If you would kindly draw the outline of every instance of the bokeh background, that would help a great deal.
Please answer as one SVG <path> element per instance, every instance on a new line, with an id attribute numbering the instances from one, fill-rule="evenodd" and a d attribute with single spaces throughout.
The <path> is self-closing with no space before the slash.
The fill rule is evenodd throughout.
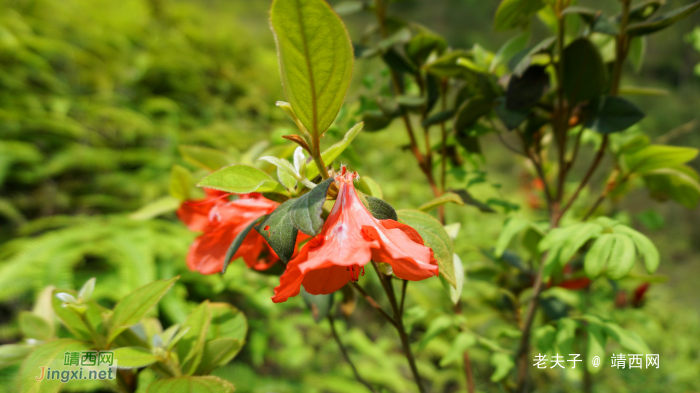
<path id="1" fill-rule="evenodd" d="M 155 279 L 183 273 L 183 278 L 164 300 L 159 314 L 164 323 L 180 322 L 197 302 L 207 299 L 231 302 L 246 312 L 251 326 L 247 345 L 234 362 L 216 374 L 232 381 L 240 392 L 360 392 L 333 343 L 326 325 L 315 323 L 299 298 L 277 307 L 269 301 L 276 278 L 250 272 L 237 262 L 224 277 L 187 273 L 183 259 L 194 235 L 176 220 L 168 193 L 169 170 L 175 163 L 195 168 L 180 157 L 179 145 L 205 146 L 225 151 L 231 161 L 259 165 L 258 156 L 290 152 L 285 136 L 294 126 L 273 103 L 283 99 L 272 35 L 267 22 L 268 0 L 0 0 L 0 344 L 19 340 L 18 312 L 30 309 L 35 295 L 46 285 L 76 289 L 91 276 L 99 278 L 95 296 L 108 305 L 135 288 Z M 649 235 L 663 255 L 658 280 L 651 285 L 644 308 L 616 310 L 661 356 L 661 370 L 603 370 L 596 378 L 596 392 L 700 391 L 700 298 L 697 291 L 700 267 L 700 209 L 655 201 L 641 188 L 611 205 L 613 215 Z M 700 13 L 650 37 L 645 61 L 640 72 L 628 71 L 624 83 L 667 89 L 667 96 L 633 98 L 648 116 L 638 127 L 655 139 L 674 145 L 700 147 Z M 377 134 L 361 134 L 341 159 L 378 181 L 386 199 L 398 208 L 417 207 L 431 196 L 411 155 L 400 148 L 407 142 L 398 124 Z M 471 48 L 475 43 L 493 52 L 516 32 L 494 32 L 492 22 L 498 0 L 407 0 L 391 3 L 391 13 L 422 24 L 447 38 L 452 47 Z M 371 313 L 361 301 L 342 329 L 362 374 L 399 392 L 412 390 L 401 354 L 389 328 L 364 315 Z M 532 192 L 529 176 L 493 135 L 483 140 L 484 159 L 471 163 L 471 170 L 488 172 L 488 182 L 475 192 L 482 197 L 497 196 L 527 211 Z M 469 271 L 489 262 L 480 251 L 493 245 L 506 215 L 486 215 L 470 207 L 448 207 L 449 221 L 463 224 L 455 247 Z M 412 286 L 409 319 L 414 339 L 420 339 L 431 317 L 420 309 L 450 305 L 438 282 Z M 426 377 L 435 381 L 434 391 L 458 391 L 465 384 L 458 368 L 444 370 L 429 360 L 449 349 L 449 342 L 437 339 L 421 350 Z M 493 297 L 493 286 L 477 279 L 467 280 L 465 315 L 486 322 L 497 316 L 480 303 Z M 356 105 L 369 79 L 384 72 L 378 61 L 357 61 L 347 105 Z M 500 391 L 489 379 L 488 353 L 474 352 L 475 371 L 480 391 Z M 577 376 L 540 374 L 551 392 L 575 391 Z M 354 40 L 372 23 L 371 14 L 344 17 Z M 595 287 L 612 311 L 617 291 L 630 291 L 638 283 L 621 281 L 621 288 Z M 0 368 L 0 391 L 12 392 L 18 366 Z M 580 0 L 579 4 L 615 13 L 619 4 L 609 0 Z M 333 128 L 324 142 L 329 144 L 346 130 Z M 666 10 L 689 4 L 691 0 L 669 0 Z M 604 180 L 601 170 L 592 186 L 598 190 Z M 544 24 L 535 26 L 536 35 L 546 35 Z M 484 323 L 485 334 L 499 327 Z M 689 164 L 700 171 L 700 159 Z M 380 287 L 368 277 L 368 286 Z"/>

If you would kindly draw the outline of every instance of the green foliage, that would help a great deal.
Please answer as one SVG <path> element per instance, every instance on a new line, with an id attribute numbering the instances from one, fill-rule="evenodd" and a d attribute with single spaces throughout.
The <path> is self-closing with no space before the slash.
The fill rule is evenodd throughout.
<path id="1" fill-rule="evenodd" d="M 223 168 L 209 175 L 196 184 L 200 187 L 204 187 L 232 193 L 244 194 L 254 192 L 270 192 L 286 194 L 286 188 L 273 179 L 266 173 L 256 168 L 245 165 L 234 164 Z"/>

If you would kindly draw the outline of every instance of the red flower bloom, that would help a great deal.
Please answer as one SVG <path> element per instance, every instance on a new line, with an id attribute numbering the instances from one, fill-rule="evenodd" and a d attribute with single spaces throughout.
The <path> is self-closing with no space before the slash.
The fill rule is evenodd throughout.
<path id="1" fill-rule="evenodd" d="M 187 264 L 189 269 L 198 271 L 203 274 L 214 274 L 222 271 L 226 254 L 230 245 L 239 233 L 260 216 L 271 213 L 279 204 L 267 199 L 258 194 L 248 194 L 235 201 L 221 200 L 203 204 L 184 204 L 178 211 L 178 216 L 193 230 L 203 230 L 204 234 L 197 238 L 190 247 L 187 257 Z M 232 260 L 242 257 L 248 266 L 257 270 L 264 270 L 272 266 L 279 258 L 266 243 L 261 235 L 254 230 L 250 230 L 237 252 L 233 255 Z M 214 192 L 207 192 L 211 196 L 217 196 Z M 218 193 L 219 197 L 226 194 Z"/>
<path id="2" fill-rule="evenodd" d="M 391 263 L 395 275 L 401 278 L 414 281 L 425 279 L 438 274 L 438 267 L 432 251 L 429 247 L 424 246 L 421 236 L 411 227 L 390 219 L 384 220 L 376 220 L 358 198 L 353 183 L 354 173 L 348 172 L 335 177 L 336 182 L 340 183 L 338 196 L 334 206 L 322 229 L 321 233 L 304 245 L 296 257 L 289 262 L 272 299 L 276 303 L 283 302 L 299 293 L 301 284 L 310 294 L 329 294 L 341 288 L 350 281 L 357 281 L 361 271 L 364 275 L 364 265 L 371 261 Z"/>
<path id="3" fill-rule="evenodd" d="M 226 202 L 223 198 L 229 194 L 221 191 L 204 188 L 207 198 L 199 200 L 187 201 L 182 203 L 176 213 L 179 219 L 186 224 L 189 229 L 193 231 L 203 231 L 209 222 L 209 214 L 213 207 L 218 204 Z"/>

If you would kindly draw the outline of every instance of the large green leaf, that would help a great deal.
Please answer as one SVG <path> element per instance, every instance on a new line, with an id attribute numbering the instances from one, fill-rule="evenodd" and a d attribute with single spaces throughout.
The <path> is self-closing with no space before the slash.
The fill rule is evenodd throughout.
<path id="1" fill-rule="evenodd" d="M 496 257 L 501 257 L 513 238 L 522 231 L 529 227 L 529 221 L 517 216 L 512 216 L 506 221 L 497 240 L 494 253 Z"/>
<path id="2" fill-rule="evenodd" d="M 630 24 L 627 28 L 627 33 L 632 36 L 638 36 L 650 34 L 666 28 L 679 21 L 687 17 L 699 9 L 700 9 L 700 1 L 698 1 L 675 10 L 647 21 Z"/>
<path id="3" fill-rule="evenodd" d="M 179 277 L 175 277 L 168 280 L 158 280 L 143 286 L 137 289 L 122 299 L 115 307 L 111 318 L 108 342 L 110 342 L 126 329 L 136 324 L 155 306 L 172 286 Z"/>
<path id="4" fill-rule="evenodd" d="M 525 49 L 530 38 L 530 32 L 523 32 L 504 43 L 493 58 L 489 70 L 490 72 L 494 72 L 498 66 L 509 61 L 514 56 Z"/>
<path id="5" fill-rule="evenodd" d="M 698 149 L 686 147 L 682 147 L 662 145 L 650 145 L 642 149 L 638 150 L 631 154 L 625 155 L 625 161 L 629 172 L 641 174 L 647 173 L 655 170 L 675 167 L 685 163 L 695 158 L 698 154 Z"/>
<path id="6" fill-rule="evenodd" d="M 609 134 L 615 132 L 623 131 L 642 120 L 645 115 L 638 107 L 631 102 L 621 97 L 609 96 L 604 96 L 592 100 L 589 105 L 589 110 L 586 116 L 585 126 L 601 134 Z"/>
<path id="7" fill-rule="evenodd" d="M 59 339 L 39 346 L 22 364 L 19 380 L 21 393 L 56 393 L 62 388 L 63 384 L 60 379 L 47 379 L 45 375 L 42 381 L 37 381 L 35 378 L 41 377 L 43 367 L 45 372 L 47 368 L 59 369 L 63 367 L 64 353 L 70 351 L 85 351 L 91 349 L 88 343 L 71 339 Z"/>
<path id="8" fill-rule="evenodd" d="M 297 235 L 298 231 L 294 226 L 291 219 L 291 209 L 297 199 L 290 199 L 279 206 L 271 213 L 259 224 L 255 226 L 255 230 L 262 235 L 270 246 L 285 264 L 290 260 L 295 250 Z"/>
<path id="9" fill-rule="evenodd" d="M 351 128 L 345 135 L 342 140 L 334 144 L 324 151 L 322 153 L 322 159 L 326 165 L 330 165 L 350 144 L 363 128 L 364 123 L 360 122 Z M 306 174 L 308 179 L 312 179 L 319 174 L 318 169 L 316 165 L 309 165 Z"/>
<path id="10" fill-rule="evenodd" d="M 202 357 L 195 374 L 201 375 L 205 375 L 217 368 L 226 364 L 238 354 L 243 346 L 243 341 L 236 339 L 224 337 L 208 341 L 204 345 Z"/>
<path id="11" fill-rule="evenodd" d="M 658 267 L 660 260 L 659 252 L 650 239 L 641 233 L 629 227 L 623 225 L 619 225 L 614 228 L 615 233 L 620 233 L 629 237 L 634 243 L 638 252 L 644 259 L 645 266 L 649 274 L 654 273 Z"/>
<path id="12" fill-rule="evenodd" d="M 451 239 L 440 222 L 430 215 L 426 213 L 416 210 L 399 210 L 397 213 L 399 221 L 414 228 L 422 237 L 426 245 L 433 250 L 434 256 L 438 263 L 440 275 L 449 283 L 456 288 L 457 282 L 454 261 L 454 247 Z"/>
<path id="13" fill-rule="evenodd" d="M 564 49 L 563 60 L 564 75 L 563 80 L 563 84 L 564 92 L 571 104 L 574 104 L 592 99 L 602 95 L 606 88 L 606 70 L 601 56 L 595 45 L 585 38 L 579 38 L 571 43 Z"/>
<path id="14" fill-rule="evenodd" d="M 302 123 L 312 135 L 322 135 L 333 122 L 342 104 L 351 79 L 353 64 L 353 49 L 348 33 L 340 18 L 324 0 L 275 0 L 272 5 L 271 14 L 271 25 L 276 38 L 282 80 L 288 100 Z"/>
<path id="15" fill-rule="evenodd" d="M 696 171 L 687 165 L 680 165 L 675 167 L 659 169 L 648 172 L 644 177 L 645 185 L 649 191 L 652 198 L 661 201 L 672 199 L 689 209 L 695 209 L 700 201 L 700 177 Z"/>
<path id="16" fill-rule="evenodd" d="M 507 30 L 528 24 L 532 16 L 536 14 L 541 9 L 545 7 L 545 1 L 541 0 L 502 0 L 496 12 L 494 24 L 496 30 Z"/>
<path id="17" fill-rule="evenodd" d="M 593 278 L 597 277 L 602 272 L 610 257 L 615 241 L 615 235 L 607 233 L 609 234 L 604 234 L 598 237 L 593 245 L 587 253 L 584 263 L 584 269 L 588 277 Z"/>
<path id="18" fill-rule="evenodd" d="M 619 279 L 627 275 L 634 265 L 635 257 L 635 246 L 633 241 L 627 236 L 617 234 L 613 234 L 614 238 L 614 244 L 608 261 L 607 274 L 611 279 Z"/>
<path id="19" fill-rule="evenodd" d="M 145 348 L 133 347 L 121 347 L 113 350 L 114 355 L 114 359 L 118 361 L 118 368 L 137 368 L 144 367 L 156 362 L 158 358 Z"/>
<path id="20" fill-rule="evenodd" d="M 296 202 L 291 205 L 290 212 L 290 218 L 295 228 L 310 236 L 316 236 L 321 230 L 325 220 L 321 217 L 323 204 L 326 200 L 326 196 L 328 189 L 335 179 L 329 178 L 320 183 L 310 191 L 296 199 Z"/>
<path id="21" fill-rule="evenodd" d="M 232 338 L 244 341 L 248 330 L 247 320 L 244 314 L 235 307 L 227 303 L 210 303 L 209 307 L 211 314 L 211 322 L 207 334 L 207 340 L 211 340 L 224 337 L 228 338 Z"/>
<path id="22" fill-rule="evenodd" d="M 206 340 L 212 314 L 209 306 L 209 302 L 205 301 L 195 308 L 180 328 L 187 331 L 180 340 L 176 347 L 180 362 L 182 372 L 187 375 L 192 375 L 196 370 L 199 365 L 203 355 L 203 350 Z"/>
<path id="23" fill-rule="evenodd" d="M 207 176 L 200 181 L 196 186 L 204 187 L 237 194 L 245 194 L 253 192 L 260 192 L 258 193 L 270 192 L 284 194 L 288 193 L 283 185 L 276 181 L 266 173 L 256 168 L 247 165 L 235 164 L 223 168 Z"/>
<path id="24" fill-rule="evenodd" d="M 198 376 L 196 377 L 189 376 L 185 377 L 181 377 L 158 380 L 150 385 L 145 393 L 230 393 L 234 391 L 234 386 L 229 382 L 214 376 Z"/>

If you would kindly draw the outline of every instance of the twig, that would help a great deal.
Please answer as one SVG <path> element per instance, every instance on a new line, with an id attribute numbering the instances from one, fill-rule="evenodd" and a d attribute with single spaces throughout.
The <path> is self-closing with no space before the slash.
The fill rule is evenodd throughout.
<path id="1" fill-rule="evenodd" d="M 381 315 L 385 317 L 386 320 L 396 327 L 397 326 L 397 322 L 383 310 L 381 306 L 359 285 L 355 282 L 351 282 L 354 288 L 360 292 L 369 304 L 378 311 Z"/>
<path id="2" fill-rule="evenodd" d="M 585 175 L 578 187 L 565 206 L 559 213 L 559 217 L 563 216 L 577 198 L 582 189 L 587 185 L 591 178 L 593 174 L 602 160 L 604 156 L 607 145 L 609 140 L 608 135 L 604 135 L 602 143 L 597 153 L 591 166 Z"/>
<path id="3" fill-rule="evenodd" d="M 371 384 L 363 378 L 360 375 L 357 369 L 351 360 L 348 353 L 346 348 L 343 344 L 339 336 L 334 323 L 334 319 L 331 314 L 328 314 L 328 318 L 333 336 L 340 349 L 343 356 L 346 361 L 350 366 L 357 380 L 368 388 L 368 390 L 374 393 L 377 392 Z"/>
<path id="4" fill-rule="evenodd" d="M 408 282 L 408 280 L 403 280 L 402 286 L 402 290 L 400 306 L 399 310 L 400 314 L 401 318 L 403 316 L 406 293 Z"/>

